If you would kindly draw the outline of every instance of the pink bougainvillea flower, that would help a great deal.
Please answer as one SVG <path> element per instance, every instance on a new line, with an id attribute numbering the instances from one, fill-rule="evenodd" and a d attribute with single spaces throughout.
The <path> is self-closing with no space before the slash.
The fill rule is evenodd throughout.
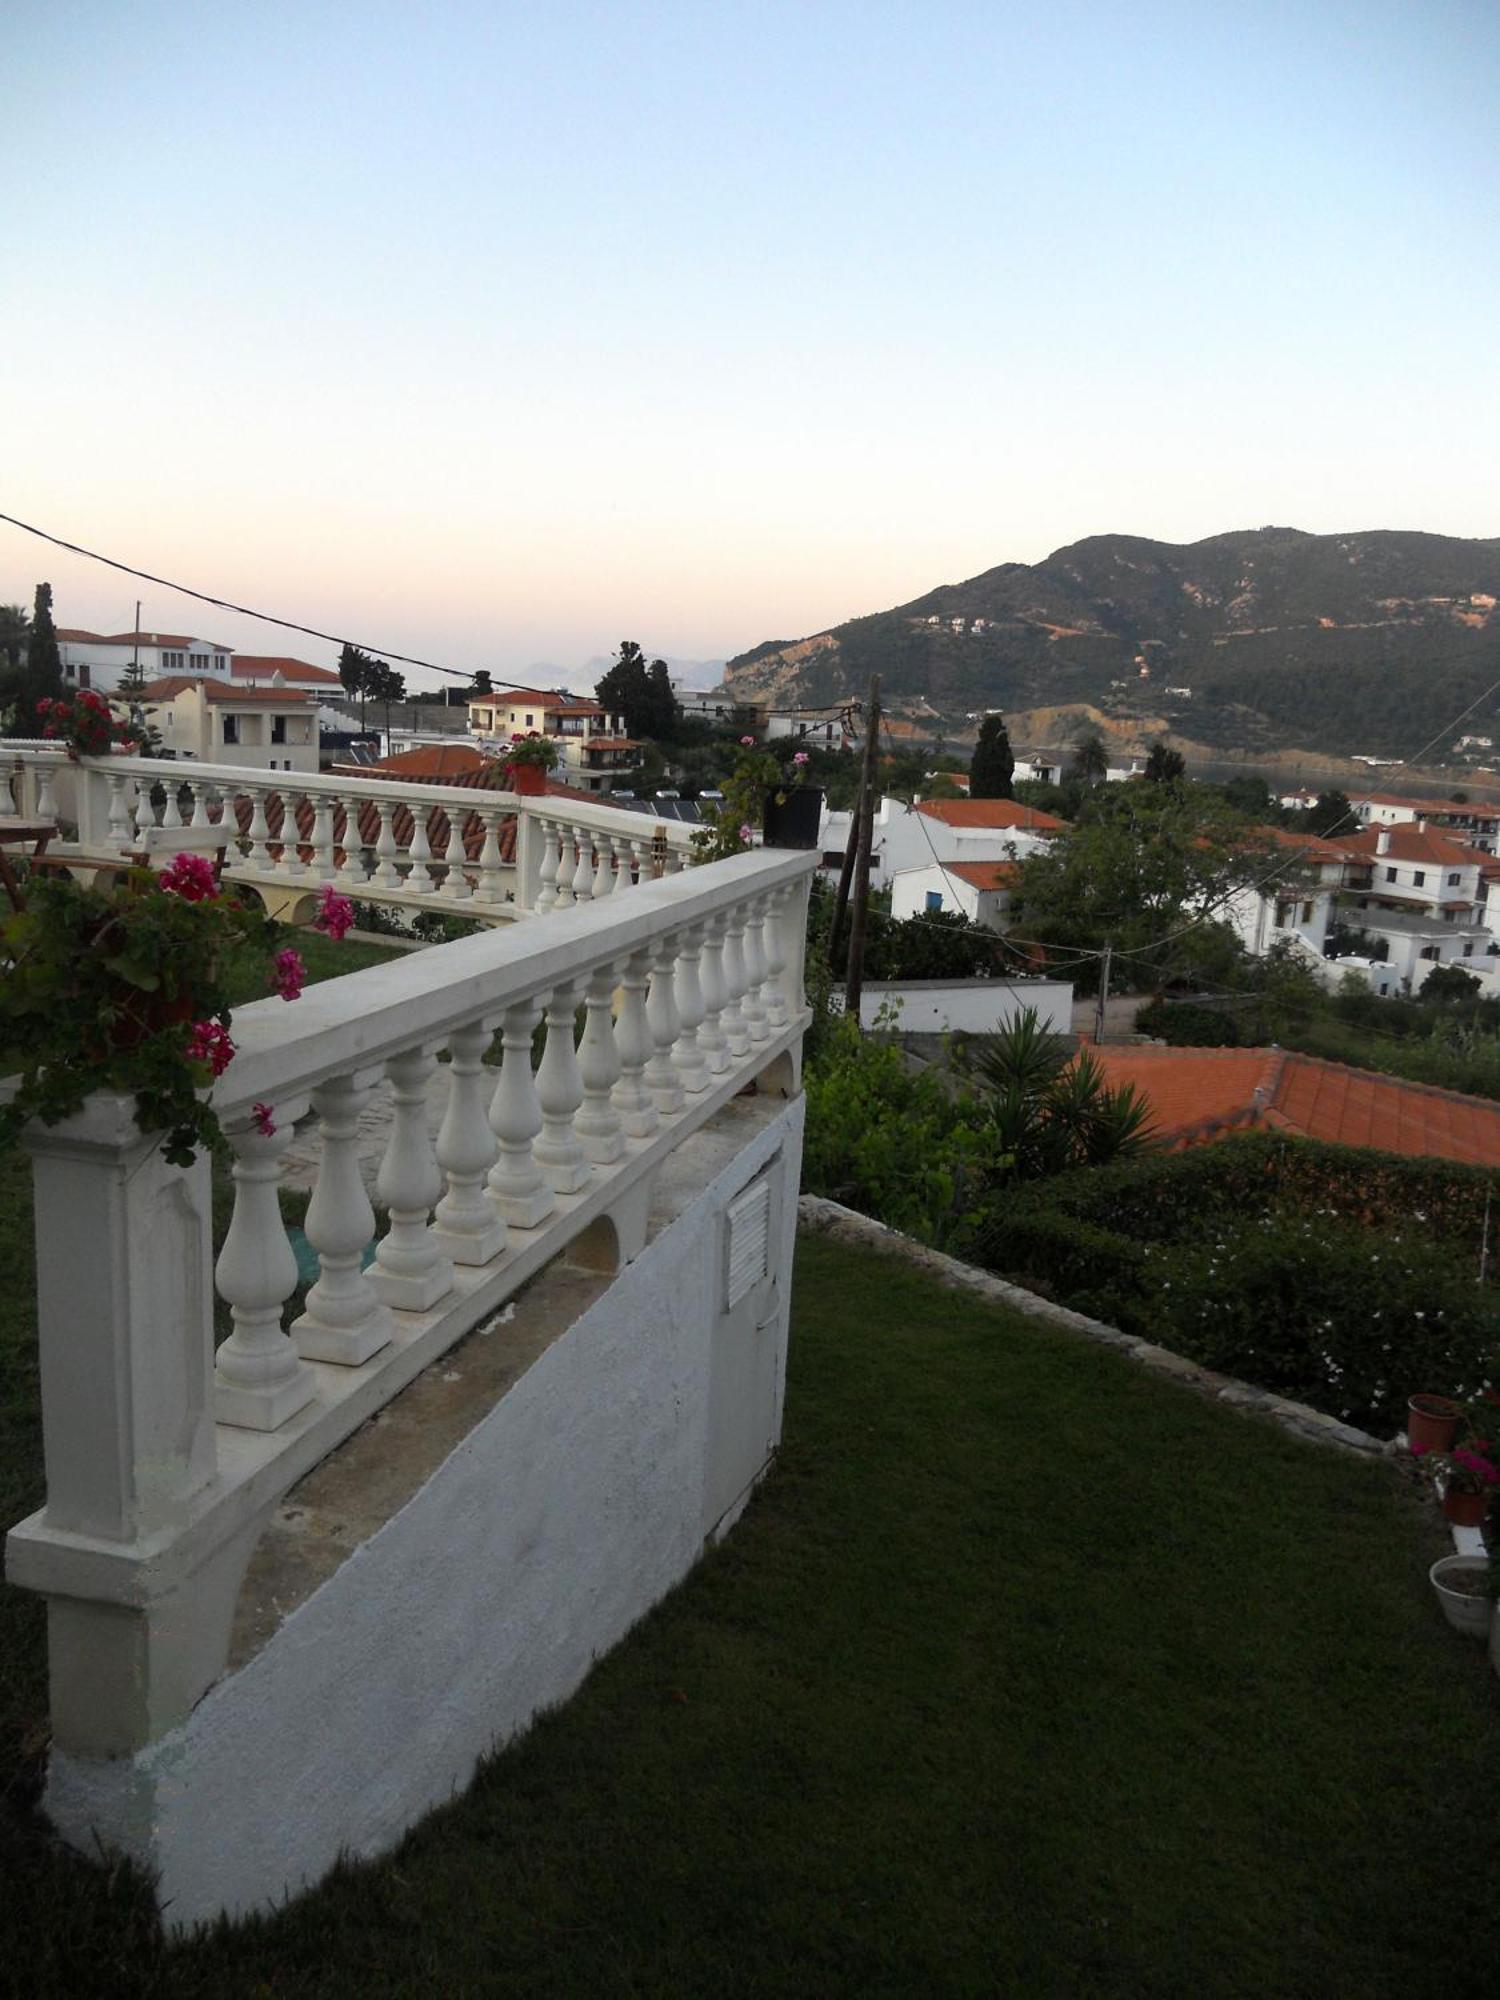
<path id="1" fill-rule="evenodd" d="M 235 1047 L 226 1029 L 220 1023 L 205 1020 L 191 1023 L 187 1052 L 189 1059 L 206 1063 L 215 1077 L 221 1075 L 235 1056 Z"/>
<path id="2" fill-rule="evenodd" d="M 306 966 L 296 949 L 288 948 L 276 954 L 273 963 L 271 990 L 279 994 L 284 1000 L 291 1001 L 300 997 L 306 978 Z"/>
<path id="3" fill-rule="evenodd" d="M 217 893 L 213 864 L 204 856 L 183 852 L 177 856 L 168 868 L 162 871 L 158 879 L 161 888 L 190 902 L 214 899 Z"/>
<path id="4" fill-rule="evenodd" d="M 792 762 L 794 766 L 801 766 L 805 765 L 810 761 L 809 753 L 803 751 L 799 751 L 793 754 Z"/>
<path id="5" fill-rule="evenodd" d="M 257 1100 L 252 1107 L 252 1118 L 257 1131 L 263 1136 L 268 1138 L 274 1135 L 277 1129 L 273 1119 L 273 1106 Z"/>
<path id="6" fill-rule="evenodd" d="M 1485 1456 L 1466 1447 L 1458 1447 L 1451 1454 L 1454 1463 L 1472 1472 L 1489 1484 L 1500 1484 L 1500 1470 Z"/>
<path id="7" fill-rule="evenodd" d="M 740 740 L 742 747 L 754 747 L 755 743 L 755 738 L 750 735 L 743 735 Z"/>
<path id="8" fill-rule="evenodd" d="M 748 845 L 752 838 L 752 827 L 747 823 L 743 823 L 739 830 L 739 838 Z"/>
<path id="9" fill-rule="evenodd" d="M 317 914 L 313 922 L 313 928 L 338 942 L 355 923 L 354 905 L 350 899 L 335 892 L 331 884 L 325 884 L 319 893 Z"/>

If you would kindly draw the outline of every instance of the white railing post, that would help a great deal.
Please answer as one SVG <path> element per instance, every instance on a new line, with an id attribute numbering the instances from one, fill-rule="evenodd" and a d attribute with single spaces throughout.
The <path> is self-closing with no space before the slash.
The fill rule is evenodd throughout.
<path id="1" fill-rule="evenodd" d="M 710 1074 L 718 1075 L 728 1067 L 729 1057 L 727 1041 L 720 1024 L 728 996 L 723 973 L 724 920 L 721 915 L 710 919 L 705 926 L 704 944 L 700 962 L 700 983 L 705 1012 L 698 1034 L 699 1047 L 703 1051 Z"/>
<path id="2" fill-rule="evenodd" d="M 536 840 L 540 848 L 534 909 L 540 915 L 555 907 L 558 900 L 557 883 L 560 861 L 557 823 L 548 817 L 538 815 L 535 822 L 537 829 Z"/>
<path id="3" fill-rule="evenodd" d="M 612 1101 L 612 1090 L 622 1070 L 611 1018 L 615 968 L 610 962 L 597 967 L 588 982 L 586 998 L 586 1024 L 578 1052 L 584 1099 L 575 1119 L 575 1129 L 588 1159 L 596 1165 L 609 1165 L 624 1155 L 625 1137 L 622 1120 Z"/>
<path id="4" fill-rule="evenodd" d="M 503 883 L 499 837 L 499 827 L 503 812 L 497 809 L 485 808 L 480 813 L 484 834 L 479 863 L 479 874 L 475 889 L 476 899 L 495 904 L 503 900 Z"/>
<path id="5" fill-rule="evenodd" d="M 188 1170 L 170 1166 L 159 1152 L 160 1136 L 137 1130 L 133 1097 L 111 1093 L 93 1096 L 78 1114 L 53 1127 L 30 1126 L 24 1140 L 33 1162 L 39 1351 L 49 1527 L 121 1542 L 171 1523 L 216 1472 L 211 1408 L 212 1302 L 208 1163 L 202 1154 Z"/>
<path id="6" fill-rule="evenodd" d="M 398 889 L 401 885 L 401 876 L 396 864 L 398 850 L 393 828 L 395 805 L 392 800 L 382 799 L 377 802 L 379 828 L 375 851 L 377 864 L 371 885 Z"/>
<path id="7" fill-rule="evenodd" d="M 574 1129 L 574 1117 L 584 1097 L 574 1038 L 578 987 L 570 982 L 562 982 L 550 994 L 545 1011 L 547 1028 L 544 1052 L 535 1080 L 542 1113 L 542 1130 L 533 1147 L 534 1157 L 554 1190 L 562 1195 L 576 1192 L 589 1181 L 591 1169 Z"/>
<path id="8" fill-rule="evenodd" d="M 320 1122 L 322 1157 L 305 1224 L 306 1239 L 319 1254 L 320 1275 L 308 1293 L 306 1312 L 293 1323 L 290 1334 L 303 1358 L 353 1366 L 361 1365 L 390 1341 L 393 1330 L 392 1316 L 362 1272 L 362 1259 L 375 1233 L 375 1216 L 360 1172 L 358 1134 L 359 1118 L 373 1093 L 373 1078 L 362 1072 L 333 1078 L 315 1087 L 310 1096 Z"/>
<path id="9" fill-rule="evenodd" d="M 647 1005 L 647 1015 L 653 1039 L 653 1054 L 645 1066 L 644 1079 L 659 1112 L 674 1113 L 683 1109 L 684 1091 L 672 1061 L 672 1051 L 678 1035 L 679 1025 L 675 999 L 675 968 L 678 940 L 674 934 L 659 940 L 653 955 L 651 981 Z"/>
<path id="10" fill-rule="evenodd" d="M 534 1031 L 542 1013 L 537 999 L 525 999 L 505 1009 L 502 1033 L 503 1061 L 489 1111 L 489 1123 L 499 1144 L 499 1158 L 487 1177 L 489 1198 L 510 1225 L 525 1229 L 535 1228 L 556 1205 L 556 1195 L 535 1164 L 533 1142 L 542 1129 L 542 1115 L 531 1062 Z"/>
<path id="11" fill-rule="evenodd" d="M 743 956 L 745 969 L 746 989 L 742 1004 L 742 1010 L 751 1044 L 766 1042 L 770 1033 L 765 1005 L 760 993 L 767 973 L 763 944 L 764 905 L 761 898 L 752 898 L 744 907 L 745 925 Z"/>
<path id="12" fill-rule="evenodd" d="M 765 899 L 766 917 L 763 932 L 766 963 L 766 982 L 762 990 L 769 1029 L 775 1031 L 785 1025 L 790 1017 L 784 981 L 787 964 L 783 930 L 786 901 L 783 895 L 773 895 Z"/>
<path id="13" fill-rule="evenodd" d="M 680 1031 L 674 1046 L 672 1060 L 687 1094 L 699 1094 L 708 1086 L 709 1072 L 705 1054 L 700 1044 L 699 1029 L 706 1015 L 699 975 L 699 964 L 703 946 L 703 932 L 700 926 L 682 932 L 675 970 L 674 995 Z"/>
<path id="14" fill-rule="evenodd" d="M 130 805 L 127 795 L 127 779 L 125 774 L 111 771 L 108 776 L 109 800 L 107 823 L 109 844 L 114 848 L 122 850 L 132 845 L 133 833 Z"/>
<path id="15" fill-rule="evenodd" d="M 411 866 L 404 885 L 408 890 L 432 894 L 436 888 L 430 865 L 433 858 L 428 831 L 429 806 L 419 802 L 410 808 L 413 821 L 413 830 L 409 850 Z"/>
<path id="16" fill-rule="evenodd" d="M 559 823 L 560 857 L 555 879 L 555 906 L 568 907 L 574 903 L 573 883 L 577 865 L 574 829 L 569 825 Z"/>
<path id="17" fill-rule="evenodd" d="M 506 1245 L 506 1223 L 485 1192 L 486 1177 L 497 1156 L 497 1143 L 488 1123 L 486 1071 L 482 1061 L 493 1034 L 488 1022 L 479 1020 L 449 1034 L 449 1100 L 436 1143 L 436 1156 L 446 1178 L 447 1191 L 435 1210 L 432 1235 L 439 1248 L 455 1262 L 469 1266 L 489 1263 Z"/>
<path id="18" fill-rule="evenodd" d="M 651 968 L 650 948 L 633 953 L 627 962 L 622 979 L 620 1008 L 615 1027 L 615 1043 L 621 1065 L 621 1075 L 612 1095 L 627 1136 L 644 1138 L 657 1130 L 660 1122 L 654 1099 L 642 1080 L 644 1071 L 655 1049 L 647 1012 L 646 994 Z"/>
<path id="19" fill-rule="evenodd" d="M 739 1005 L 747 986 L 743 951 L 745 920 L 743 906 L 737 905 L 725 913 L 722 958 L 724 980 L 727 999 L 719 1020 L 730 1056 L 739 1057 L 749 1052 L 751 1031 Z"/>
<path id="20" fill-rule="evenodd" d="M 425 1312 L 453 1288 L 453 1265 L 429 1232 L 429 1216 L 445 1190 L 427 1125 L 427 1088 L 438 1067 L 434 1052 L 419 1047 L 391 1059 L 387 1065 L 393 1104 L 392 1130 L 377 1179 L 377 1190 L 390 1213 L 390 1229 L 379 1245 L 369 1280 L 377 1296 L 388 1306 L 404 1311 Z"/>
<path id="21" fill-rule="evenodd" d="M 215 1268 L 218 1291 L 231 1306 L 233 1332 L 218 1350 L 215 1367 L 215 1412 L 219 1422 L 260 1431 L 275 1430 L 314 1399 L 317 1383 L 282 1327 L 282 1309 L 297 1283 L 297 1266 L 281 1218 L 277 1197 L 282 1155 L 290 1141 L 292 1124 L 301 1106 L 281 1102 L 277 1107 L 283 1122 L 273 1135 L 264 1135 L 253 1123 L 230 1125 L 225 1134 L 236 1156 L 233 1172 L 235 1199 L 231 1225 Z"/>
<path id="22" fill-rule="evenodd" d="M 336 876 L 333 800 L 326 792 L 319 792 L 314 799 L 313 850 L 313 872 L 319 883 L 332 883 Z"/>
<path id="23" fill-rule="evenodd" d="M 445 871 L 441 892 L 444 897 L 457 901 L 469 900 L 473 892 L 466 873 L 467 858 L 463 838 L 463 828 L 470 810 L 466 803 L 461 805 L 456 801 L 443 809 L 448 826 L 448 834 L 443 856 Z"/>
<path id="24" fill-rule="evenodd" d="M 359 796 L 344 794 L 339 801 L 344 813 L 344 827 L 340 845 L 344 859 L 335 876 L 336 887 L 344 894 L 361 895 L 366 887 L 367 876 L 363 861 L 363 840 L 359 820 Z"/>
<path id="25" fill-rule="evenodd" d="M 595 877 L 593 838 L 591 831 L 586 827 L 580 827 L 577 832 L 577 862 L 571 887 L 575 903 L 586 903 L 593 900 Z"/>

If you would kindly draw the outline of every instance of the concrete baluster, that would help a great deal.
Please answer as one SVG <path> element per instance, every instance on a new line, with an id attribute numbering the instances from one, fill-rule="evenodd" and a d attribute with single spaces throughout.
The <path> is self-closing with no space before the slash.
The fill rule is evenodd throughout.
<path id="1" fill-rule="evenodd" d="M 674 998 L 678 1016 L 679 1032 L 673 1051 L 673 1062 L 686 1094 L 696 1095 L 708 1087 L 709 1071 L 705 1054 L 700 1044 L 699 1033 L 706 1012 L 700 983 L 699 966 L 704 941 L 702 927 L 695 927 L 682 933 L 675 967 Z"/>
<path id="2" fill-rule="evenodd" d="M 313 859 L 312 871 L 319 883 L 332 883 L 336 876 L 333 800 L 328 793 L 320 792 L 315 796 L 312 836 Z"/>
<path id="3" fill-rule="evenodd" d="M 499 840 L 499 829 L 502 813 L 497 809 L 484 809 L 481 813 L 484 835 L 479 864 L 479 873 L 475 893 L 477 899 L 493 904 L 503 902 L 504 891 Z"/>
<path id="4" fill-rule="evenodd" d="M 379 830 L 375 849 L 377 864 L 372 880 L 375 887 L 400 888 L 402 880 L 397 863 L 398 849 L 393 827 L 395 803 L 387 799 L 377 801 Z"/>
<path id="5" fill-rule="evenodd" d="M 375 1232 L 375 1216 L 359 1167 L 358 1121 L 373 1092 L 373 1081 L 359 1073 L 331 1079 L 312 1090 L 312 1102 L 320 1121 L 322 1157 L 305 1224 L 306 1237 L 319 1256 L 320 1274 L 308 1294 L 306 1311 L 290 1328 L 299 1353 L 305 1358 L 358 1367 L 388 1343 L 393 1333 L 393 1319 L 362 1271 L 362 1260 Z"/>
<path id="6" fill-rule="evenodd" d="M 436 1208 L 432 1233 L 438 1245 L 454 1262 L 466 1265 L 484 1265 L 499 1255 L 506 1243 L 506 1223 L 485 1192 L 486 1177 L 497 1156 L 497 1144 L 487 1118 L 489 1087 L 483 1058 L 492 1036 L 489 1026 L 481 1021 L 453 1032 L 449 1039 L 449 1100 L 436 1143 L 436 1156 L 446 1178 L 447 1192 Z"/>
<path id="7" fill-rule="evenodd" d="M 225 1133 L 233 1153 L 234 1206 L 230 1227 L 214 1271 L 218 1292 L 230 1304 L 233 1330 L 216 1352 L 214 1411 L 220 1423 L 263 1431 L 275 1430 L 315 1398 L 316 1380 L 282 1327 L 283 1306 L 297 1284 L 298 1270 L 280 1214 L 277 1190 L 281 1176 L 281 1160 L 301 1106 L 283 1101 L 276 1107 L 277 1127 L 267 1136 L 253 1124 L 231 1125 Z"/>
<path id="8" fill-rule="evenodd" d="M 131 805 L 126 792 L 126 778 L 111 771 L 107 778 L 109 789 L 108 828 L 108 844 L 119 851 L 133 845 L 134 830 L 131 815 Z"/>
<path id="9" fill-rule="evenodd" d="M 574 1193 L 586 1184 L 592 1171 L 574 1128 L 574 1117 L 584 1096 L 574 1039 L 578 986 L 566 981 L 553 990 L 546 1007 L 547 1032 L 543 1056 L 535 1079 L 542 1116 L 542 1130 L 534 1145 L 534 1157 L 552 1187 L 560 1194 Z"/>
<path id="10" fill-rule="evenodd" d="M 595 870 L 592 832 L 587 827 L 580 827 L 577 833 L 577 862 L 571 886 L 575 902 L 586 903 L 594 899 Z"/>
<path id="11" fill-rule="evenodd" d="M 538 887 L 534 905 L 536 913 L 544 913 L 554 907 L 558 901 L 557 882 L 560 864 L 558 827 L 556 822 L 542 815 L 536 815 L 537 835 L 540 848 L 540 861 L 538 873 Z"/>
<path id="12" fill-rule="evenodd" d="M 786 1025 L 791 1017 L 785 986 L 787 962 L 783 928 L 786 920 L 787 898 L 784 892 L 777 892 L 767 899 L 766 920 L 763 933 L 766 961 L 766 981 L 762 989 L 768 1027 L 773 1031 Z"/>
<path id="13" fill-rule="evenodd" d="M 377 1180 L 377 1189 L 390 1214 L 390 1229 L 380 1243 L 369 1278 L 374 1292 L 387 1306 L 404 1311 L 425 1312 L 453 1288 L 453 1263 L 429 1232 L 429 1216 L 445 1189 L 427 1124 L 428 1086 L 438 1066 L 431 1050 L 418 1048 L 391 1059 L 387 1065 L 393 1104 L 392 1130 Z"/>
<path id="14" fill-rule="evenodd" d="M 704 1007 L 704 1019 L 698 1030 L 698 1042 L 711 1075 L 721 1074 L 729 1065 L 728 1045 L 721 1023 L 728 996 L 723 967 L 724 916 L 720 914 L 710 919 L 704 928 L 704 941 L 700 961 L 700 984 Z"/>
<path id="15" fill-rule="evenodd" d="M 258 872 L 271 872 L 271 860 L 268 845 L 269 825 L 266 813 L 266 788 L 258 786 L 252 787 L 246 786 L 245 790 L 250 798 L 252 807 L 249 834 L 250 847 L 244 863 L 247 867 Z"/>
<path id="16" fill-rule="evenodd" d="M 630 1137 L 647 1137 L 659 1128 L 659 1116 L 652 1095 L 643 1083 L 643 1073 L 655 1047 L 648 1018 L 645 996 L 650 977 L 651 953 L 650 948 L 634 953 L 627 962 L 622 979 L 620 1009 L 615 1024 L 615 1046 L 621 1063 L 621 1074 L 612 1095 L 625 1132 Z"/>
<path id="17" fill-rule="evenodd" d="M 363 856 L 363 841 L 359 817 L 359 798 L 345 794 L 340 801 L 344 814 L 344 826 L 340 843 L 344 859 L 336 874 L 336 887 L 343 893 L 353 895 L 363 894 L 367 879 Z"/>
<path id="18" fill-rule="evenodd" d="M 409 850 L 411 865 L 404 886 L 409 890 L 425 893 L 433 893 L 436 886 L 430 866 L 433 857 L 429 839 L 428 824 L 430 809 L 424 802 L 412 805 L 413 829 Z"/>
<path id="19" fill-rule="evenodd" d="M 742 905 L 733 907 L 726 913 L 722 958 L 727 1001 L 719 1019 L 731 1057 L 745 1056 L 750 1046 L 749 1027 L 740 1006 L 747 984 L 743 951 L 745 913 Z"/>
<path id="20" fill-rule="evenodd" d="M 510 1225 L 520 1228 L 535 1228 L 555 1206 L 557 1196 L 534 1162 L 533 1142 L 542 1129 L 542 1115 L 531 1062 L 534 1031 L 542 1013 L 538 1000 L 529 999 L 510 1006 L 503 1016 L 503 1061 L 489 1111 L 489 1122 L 499 1145 L 499 1157 L 488 1177 L 489 1198 Z"/>
<path id="21" fill-rule="evenodd" d="M 672 1060 L 672 1053 L 679 1031 L 675 994 L 676 936 L 669 936 L 658 941 L 653 954 L 651 982 L 647 1004 L 647 1016 L 653 1040 L 653 1052 L 645 1067 L 644 1080 L 659 1111 L 671 1114 L 684 1108 L 684 1092 Z"/>
<path id="22" fill-rule="evenodd" d="M 741 1008 L 752 1044 L 761 1044 L 769 1038 L 769 1029 L 762 989 L 766 976 L 766 963 L 763 942 L 764 900 L 757 897 L 744 906 L 746 918 L 743 947 L 746 987 Z"/>
<path id="23" fill-rule="evenodd" d="M 623 1122 L 612 1101 L 612 1090 L 623 1069 L 617 1048 L 611 1014 L 615 975 L 614 964 L 608 963 L 595 969 L 588 982 L 586 996 L 586 1022 L 578 1053 L 584 1100 L 573 1124 L 586 1156 L 594 1165 L 607 1165 L 621 1158 L 626 1150 Z"/>
<path id="24" fill-rule="evenodd" d="M 574 901 L 573 883 L 577 865 L 577 860 L 574 828 L 560 824 L 560 858 L 555 883 L 555 907 L 571 907 Z"/>

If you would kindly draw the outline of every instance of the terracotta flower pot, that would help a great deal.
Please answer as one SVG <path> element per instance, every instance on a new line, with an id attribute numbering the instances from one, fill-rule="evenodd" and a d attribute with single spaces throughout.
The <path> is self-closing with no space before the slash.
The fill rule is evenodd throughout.
<path id="1" fill-rule="evenodd" d="M 1463 1413 L 1461 1405 L 1449 1398 L 1433 1395 L 1413 1395 L 1408 1402 L 1407 1440 L 1409 1448 L 1419 1451 L 1445 1453 L 1451 1448 Z"/>
<path id="2" fill-rule="evenodd" d="M 512 790 L 521 795 L 542 795 L 546 793 L 547 773 L 543 766 L 533 763 L 511 763 L 507 768 L 507 776 Z"/>
<path id="3" fill-rule="evenodd" d="M 1462 1492 L 1449 1487 L 1443 1493 L 1443 1511 L 1446 1518 L 1455 1525 L 1477 1527 L 1483 1522 L 1489 1505 L 1489 1495 L 1485 1492 Z"/>

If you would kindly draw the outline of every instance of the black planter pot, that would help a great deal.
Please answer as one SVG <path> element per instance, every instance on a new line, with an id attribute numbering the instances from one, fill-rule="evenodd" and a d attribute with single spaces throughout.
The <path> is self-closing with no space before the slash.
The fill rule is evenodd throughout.
<path id="1" fill-rule="evenodd" d="M 817 847 L 824 795 L 823 788 L 800 786 L 768 794 L 763 815 L 764 844 L 768 847 L 810 850 Z"/>

